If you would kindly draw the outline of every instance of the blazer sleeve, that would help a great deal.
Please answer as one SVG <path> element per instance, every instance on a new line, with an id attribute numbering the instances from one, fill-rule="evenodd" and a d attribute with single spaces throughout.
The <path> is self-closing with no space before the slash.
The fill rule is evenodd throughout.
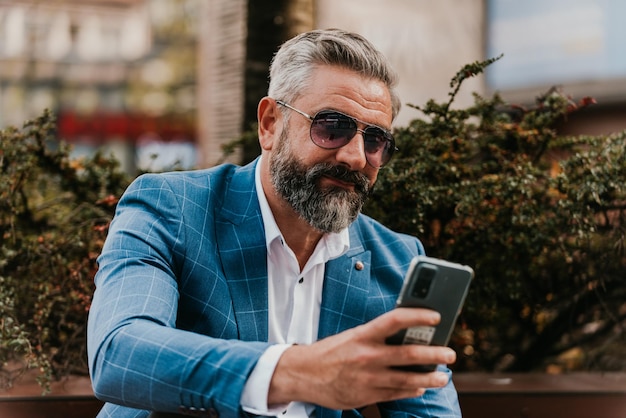
<path id="1" fill-rule="evenodd" d="M 458 395 L 451 378 L 452 374 L 450 370 L 444 366 L 439 366 L 437 370 L 445 372 L 449 375 L 450 379 L 448 385 L 442 388 L 436 389 L 429 389 L 422 397 L 408 399 L 397 401 L 377 404 L 382 418 L 428 418 L 432 417 L 445 418 L 461 418 L 462 416 L 458 399 Z"/>
<path id="2" fill-rule="evenodd" d="M 240 414 L 240 397 L 247 377 L 266 348 L 268 343 L 220 339 L 176 328 L 179 296 L 177 273 L 185 251 L 185 228 L 182 212 L 183 199 L 173 191 L 162 175 L 144 175 L 135 180 L 121 199 L 102 252 L 98 260 L 99 268 L 95 281 L 96 286 L 88 322 L 88 352 L 90 371 L 95 395 L 101 400 L 138 409 L 172 412 L 188 409 L 193 411 L 212 410 L 224 417 L 234 417 Z"/>

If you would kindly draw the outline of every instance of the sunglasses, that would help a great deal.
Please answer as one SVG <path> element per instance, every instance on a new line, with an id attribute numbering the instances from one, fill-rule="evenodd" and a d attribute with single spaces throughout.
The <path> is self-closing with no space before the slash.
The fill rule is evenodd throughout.
<path id="1" fill-rule="evenodd" d="M 364 149 L 367 162 L 375 168 L 379 168 L 387 164 L 396 150 L 394 139 L 390 132 L 377 126 L 369 125 L 363 130 L 358 128 L 358 122 L 365 123 L 335 110 L 321 110 L 313 116 L 301 111 L 278 99 L 276 103 L 298 113 L 311 121 L 310 136 L 313 143 L 324 149 L 336 149 L 347 145 L 358 132 L 362 134 L 364 142 Z"/>

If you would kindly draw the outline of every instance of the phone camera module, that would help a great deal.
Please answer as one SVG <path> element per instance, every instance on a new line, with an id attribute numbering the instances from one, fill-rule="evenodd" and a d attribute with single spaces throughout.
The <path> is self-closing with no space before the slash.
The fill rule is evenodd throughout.
<path id="1" fill-rule="evenodd" d="M 413 289 L 412 296 L 418 298 L 425 298 L 428 294 L 431 287 L 432 282 L 436 274 L 436 267 L 424 265 L 419 269 L 418 274 L 418 278 Z"/>

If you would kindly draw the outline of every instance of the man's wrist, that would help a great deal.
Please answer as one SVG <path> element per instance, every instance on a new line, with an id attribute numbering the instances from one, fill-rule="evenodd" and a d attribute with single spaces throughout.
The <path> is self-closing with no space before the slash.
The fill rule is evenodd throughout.
<path id="1" fill-rule="evenodd" d="M 276 365 L 270 384 L 268 394 L 268 403 L 273 404 L 282 404 L 295 401 L 304 401 L 301 397 L 297 395 L 298 389 L 303 382 L 309 382 L 308 377 L 298 376 L 298 368 L 296 367 L 303 358 L 307 359 L 301 352 L 305 346 L 294 345 L 285 350 Z"/>
<path id="2" fill-rule="evenodd" d="M 240 402 L 243 409 L 247 412 L 257 415 L 265 415 L 269 416 L 280 415 L 286 408 L 289 402 L 276 404 L 271 404 L 268 402 L 269 398 L 270 385 L 277 365 L 284 352 L 292 345 L 288 344 L 277 344 L 269 347 L 259 359 L 255 367 L 249 375 L 243 390 Z"/>

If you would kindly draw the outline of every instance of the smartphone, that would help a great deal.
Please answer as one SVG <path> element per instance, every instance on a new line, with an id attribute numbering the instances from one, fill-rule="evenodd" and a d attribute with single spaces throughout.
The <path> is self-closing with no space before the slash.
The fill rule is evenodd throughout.
<path id="1" fill-rule="evenodd" d="M 473 269 L 469 266 L 425 256 L 416 256 L 412 261 L 406 274 L 402 288 L 397 300 L 397 307 L 417 307 L 431 309 L 440 312 L 441 320 L 437 326 L 418 326 L 400 331 L 387 339 L 387 344 L 414 344 L 447 346 L 457 320 L 468 292 L 470 284 L 474 276 Z M 416 365 L 400 367 L 407 370 L 423 372 L 433 371 L 437 365 Z"/>

